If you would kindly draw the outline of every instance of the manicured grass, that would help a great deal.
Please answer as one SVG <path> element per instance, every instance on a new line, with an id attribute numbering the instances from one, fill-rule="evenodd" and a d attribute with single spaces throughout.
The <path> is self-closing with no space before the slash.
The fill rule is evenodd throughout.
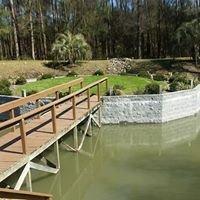
<path id="1" fill-rule="evenodd" d="M 147 79 L 135 76 L 124 76 L 110 75 L 106 77 L 108 77 L 109 87 L 111 87 L 114 85 L 123 85 L 125 89 L 124 90 L 125 93 L 127 94 L 131 94 L 138 89 L 141 89 L 145 87 L 145 85 L 146 85 L 152 82 L 152 80 Z M 40 91 L 47 89 L 56 85 L 57 85 L 68 82 L 69 81 L 78 78 L 76 77 L 64 77 L 62 78 L 58 78 L 41 80 L 36 82 L 30 83 L 28 83 L 22 86 L 18 87 L 16 91 L 15 90 L 15 94 L 20 94 L 20 92 L 23 88 L 24 89 L 27 91 L 35 90 Z M 86 85 L 100 79 L 104 77 L 105 76 L 84 76 L 84 85 Z M 73 89 L 78 89 L 78 87 L 77 87 Z"/>

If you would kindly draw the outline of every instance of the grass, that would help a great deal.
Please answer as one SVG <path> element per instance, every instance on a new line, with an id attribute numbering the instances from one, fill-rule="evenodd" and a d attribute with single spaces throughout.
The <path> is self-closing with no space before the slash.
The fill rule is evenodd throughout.
<path id="1" fill-rule="evenodd" d="M 131 94 L 138 89 L 142 89 L 148 84 L 152 82 L 152 80 L 135 76 L 125 76 L 109 75 L 108 77 L 109 87 L 111 87 L 114 85 L 123 85 L 125 89 L 124 90 L 125 93 L 127 94 Z M 26 91 L 37 90 L 38 92 L 60 84 L 65 83 L 76 78 L 77 77 L 64 77 L 62 78 L 58 78 L 41 80 L 36 82 L 30 83 L 24 84 L 26 85 L 21 86 L 16 89 L 15 94 L 18 95 L 20 94 L 22 89 L 25 89 Z M 84 76 L 84 85 L 86 85 L 102 78 L 104 76 Z M 76 89 L 78 88 L 73 88 Z"/>
<path id="2" fill-rule="evenodd" d="M 92 75 L 96 70 L 100 69 L 107 73 L 108 73 L 108 69 L 111 65 L 110 60 L 99 60 L 79 61 L 75 66 L 69 67 L 62 67 L 62 66 L 58 69 L 54 69 L 46 65 L 51 61 L 34 60 L 36 61 L 30 60 L 5 60 L 0 62 L 0 78 L 6 78 L 15 79 L 21 75 L 25 76 L 27 78 L 38 78 L 41 74 L 50 73 L 56 75 L 66 75 L 68 70 L 76 72 L 81 75 Z M 195 71 L 195 70 L 200 72 L 200 70 L 195 68 L 194 67 L 190 59 L 189 58 L 169 59 L 134 59 L 131 63 L 132 68 L 147 70 L 154 74 L 157 71 L 186 71 L 191 70 Z M 187 69 L 184 69 L 184 64 Z"/>
<path id="3" fill-rule="evenodd" d="M 4 61 L 0 61 L 0 78 L 6 78 L 17 79 L 15 78 L 21 75 L 25 76 L 28 78 L 32 78 L 37 77 L 42 74 L 49 73 L 61 75 L 64 73 L 60 70 L 56 70 L 49 68 L 45 67 L 44 62 L 46 61 L 36 60 L 37 61 L 29 60 L 8 60 Z"/>
<path id="4" fill-rule="evenodd" d="M 4 61 L 0 61 L 0 80 L 1 78 L 5 78 L 16 79 L 18 76 L 22 75 L 26 77 L 27 78 L 37 78 L 39 75 L 49 73 L 56 75 L 66 75 L 67 73 L 68 72 L 61 69 L 60 70 L 51 68 L 44 65 L 50 61 L 34 60 L 36 61 L 30 60 L 2 60 Z M 82 75 L 89 74 L 93 74 L 97 69 L 101 69 L 105 72 L 107 71 L 106 70 L 109 65 L 109 61 L 107 60 L 92 60 L 88 61 L 82 61 L 78 62 L 76 66 L 67 69 L 69 70 L 73 70 Z"/>

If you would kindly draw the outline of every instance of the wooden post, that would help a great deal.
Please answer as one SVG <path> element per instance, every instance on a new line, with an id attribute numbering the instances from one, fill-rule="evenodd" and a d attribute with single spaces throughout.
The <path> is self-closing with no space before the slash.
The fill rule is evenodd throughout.
<path id="1" fill-rule="evenodd" d="M 60 99 L 59 98 L 59 91 L 57 91 L 55 92 L 56 100 Z M 56 108 L 60 107 L 58 106 L 57 104 Z"/>
<path id="2" fill-rule="evenodd" d="M 9 112 L 9 118 L 11 119 L 15 118 L 14 108 L 13 110 L 12 108 Z M 15 126 L 13 126 L 12 130 L 13 128 L 13 132 L 15 132 Z"/>
<path id="3" fill-rule="evenodd" d="M 70 85 L 69 89 L 69 93 L 70 95 L 72 91 L 72 87 Z"/>
<path id="4" fill-rule="evenodd" d="M 23 154 L 27 154 L 27 148 L 26 137 L 25 124 L 25 120 L 23 119 L 21 119 L 20 124 L 20 131 L 21 135 L 22 149 Z"/>
<path id="5" fill-rule="evenodd" d="M 57 91 L 55 92 L 56 100 L 60 99 L 59 98 L 59 91 Z"/>
<path id="6" fill-rule="evenodd" d="M 108 79 L 106 79 L 105 83 L 106 81 L 106 91 L 108 91 Z"/>
<path id="7" fill-rule="evenodd" d="M 100 100 L 100 84 L 98 82 L 97 87 L 97 91 L 98 103 Z"/>
<path id="8" fill-rule="evenodd" d="M 22 97 L 26 97 L 27 95 L 26 90 L 24 88 L 21 92 Z"/>
<path id="9" fill-rule="evenodd" d="M 56 134 L 57 132 L 57 127 L 56 114 L 56 107 L 57 106 L 53 105 L 51 110 L 52 116 L 52 123 L 53 133 Z"/>
<path id="10" fill-rule="evenodd" d="M 80 87 L 83 88 L 83 82 L 81 80 L 80 85 Z"/>
<path id="11" fill-rule="evenodd" d="M 76 118 L 76 100 L 74 95 L 72 98 L 72 104 L 73 116 L 74 121 Z"/>
<path id="12" fill-rule="evenodd" d="M 40 103 L 38 98 L 36 101 L 36 107 L 39 108 L 40 107 Z M 37 116 L 38 120 L 40 118 L 40 114 L 38 114 Z"/>
<path id="13" fill-rule="evenodd" d="M 90 109 L 90 88 L 88 88 L 87 91 L 87 108 Z"/>

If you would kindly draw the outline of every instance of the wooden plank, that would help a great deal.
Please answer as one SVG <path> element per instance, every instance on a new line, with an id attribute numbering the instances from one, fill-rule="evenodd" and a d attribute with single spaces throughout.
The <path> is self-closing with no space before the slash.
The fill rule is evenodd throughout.
<path id="1" fill-rule="evenodd" d="M 50 199 L 52 200 L 53 196 L 49 194 L 41 193 L 31 192 L 27 191 L 17 190 L 8 189 L 0 188 L 0 198 L 13 199 L 19 199 L 36 200 L 50 200 Z"/>

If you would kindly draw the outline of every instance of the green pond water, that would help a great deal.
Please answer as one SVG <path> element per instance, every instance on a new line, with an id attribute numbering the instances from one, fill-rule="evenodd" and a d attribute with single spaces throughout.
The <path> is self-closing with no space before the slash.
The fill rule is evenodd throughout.
<path id="1" fill-rule="evenodd" d="M 33 187 L 34 191 L 52 193 L 55 200 L 200 200 L 200 194 L 200 117 L 195 116 L 161 125 L 148 125 L 140 124 L 108 126 L 104 126 L 100 129 L 94 128 L 93 130 L 94 136 L 86 138 L 83 149 L 80 153 L 72 153 L 67 151 L 60 145 L 61 168 L 60 172 L 54 175 L 36 171 L 32 171 Z M 72 142 L 72 136 L 64 139 L 65 144 Z M 53 159 L 53 152 L 47 152 L 48 156 Z"/>

